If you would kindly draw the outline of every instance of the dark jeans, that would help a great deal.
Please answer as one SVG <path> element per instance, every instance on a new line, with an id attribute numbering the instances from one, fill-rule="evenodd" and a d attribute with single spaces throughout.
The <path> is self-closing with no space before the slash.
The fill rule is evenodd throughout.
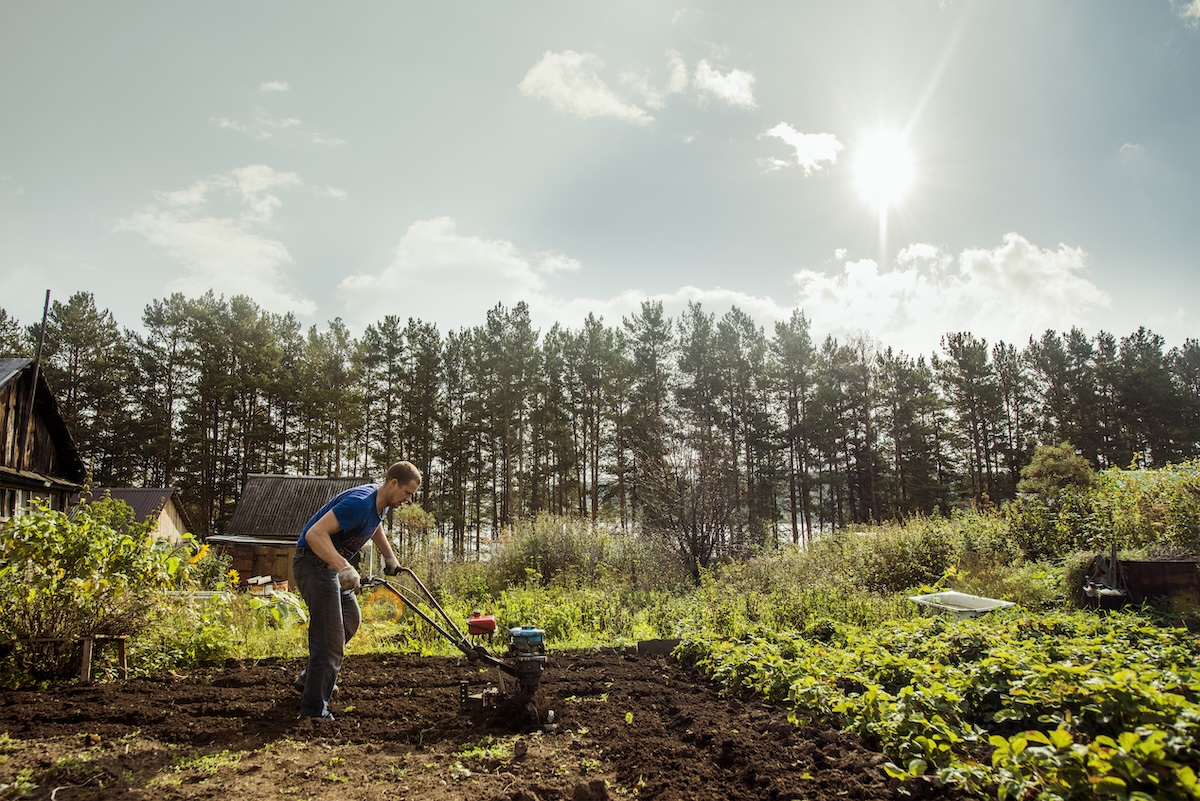
<path id="1" fill-rule="evenodd" d="M 293 574 L 299 591 L 308 608 L 309 618 L 309 656 L 304 675 L 304 688 L 301 703 L 301 717 L 332 717 L 328 706 L 344 657 L 345 644 L 357 631 L 361 622 L 359 605 L 353 592 L 343 592 L 338 582 L 337 572 L 311 551 L 305 548 L 298 548 L 293 560 Z"/>

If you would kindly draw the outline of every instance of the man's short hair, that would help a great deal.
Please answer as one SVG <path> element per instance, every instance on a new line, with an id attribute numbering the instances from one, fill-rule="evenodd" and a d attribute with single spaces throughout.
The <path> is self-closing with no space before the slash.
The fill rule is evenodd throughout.
<path id="1" fill-rule="evenodd" d="M 394 479 L 398 480 L 399 484 L 403 486 L 415 480 L 419 486 L 422 482 L 422 472 L 414 465 L 408 461 L 400 461 L 393 464 L 389 469 L 384 482 Z"/>

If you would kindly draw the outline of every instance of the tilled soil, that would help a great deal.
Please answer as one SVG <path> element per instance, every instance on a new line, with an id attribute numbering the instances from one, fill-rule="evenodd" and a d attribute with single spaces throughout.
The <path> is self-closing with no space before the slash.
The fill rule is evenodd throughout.
<path id="1" fill-rule="evenodd" d="M 356 655 L 346 659 L 332 707 L 336 721 L 297 720 L 299 696 L 291 686 L 302 664 L 294 660 L 229 662 L 222 669 L 37 691 L 2 691 L 0 699 L 0 798 L 223 799 L 288 798 L 581 801 L 627 797 L 645 799 L 835 799 L 954 798 L 928 786 L 909 786 L 905 797 L 881 769 L 886 759 L 846 733 L 791 726 L 784 710 L 758 703 L 723 699 L 701 676 L 665 657 L 589 653 L 552 656 L 536 698 L 541 714 L 555 710 L 555 731 L 522 716 L 522 704 L 510 704 L 479 711 L 460 703 L 460 681 L 469 680 L 474 694 L 496 676 L 463 659 L 394 655 Z"/>

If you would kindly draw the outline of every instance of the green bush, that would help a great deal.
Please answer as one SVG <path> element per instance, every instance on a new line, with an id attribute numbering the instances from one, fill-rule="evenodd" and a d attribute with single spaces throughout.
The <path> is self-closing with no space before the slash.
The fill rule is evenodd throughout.
<path id="1" fill-rule="evenodd" d="M 109 498 L 81 506 L 72 517 L 39 505 L 9 521 L 0 533 L 0 642 L 7 642 L 2 681 L 10 685 L 74 676 L 79 667 L 81 637 L 96 635 L 127 635 L 130 670 L 136 673 L 214 662 L 249 651 L 264 655 L 276 650 L 294 656 L 303 639 L 295 633 L 306 618 L 302 603 L 292 595 L 264 599 L 224 593 L 199 601 L 190 592 L 229 588 L 229 561 L 188 537 L 175 546 L 152 539 L 153 523 L 138 524 L 129 505 Z M 101 661 L 95 668 L 101 673 L 113 667 Z"/>
<path id="2" fill-rule="evenodd" d="M 1121 550 L 1169 546 L 1179 553 L 1200 554 L 1200 459 L 1153 470 L 1105 470 L 1095 475 L 1087 487 L 1068 486 L 1055 496 L 1033 495 L 1020 498 L 1006 509 L 1006 516 L 1014 538 L 1028 559 L 1061 558 L 1075 551 L 1106 552 L 1114 546 Z"/>
<path id="3" fill-rule="evenodd" d="M 857 587 L 836 572 L 822 576 L 815 575 L 807 561 L 807 550 L 788 549 L 779 553 L 759 555 L 744 563 L 730 563 L 700 573 L 700 586 L 683 598 L 685 611 L 675 629 L 688 636 L 697 631 L 730 637 L 739 637 L 762 628 L 777 630 L 798 630 L 816 621 L 825 620 L 870 625 L 889 618 L 913 613 L 904 598 L 895 594 L 871 592 Z"/>
<path id="4" fill-rule="evenodd" d="M 183 669 L 203 665 L 219 664 L 230 658 L 298 657 L 306 653 L 307 643 L 306 612 L 298 596 L 290 593 L 279 593 L 268 598 L 241 593 L 221 592 L 210 595 L 193 596 L 183 595 L 162 598 L 152 619 L 128 643 L 130 673 L 137 675 L 152 675 L 157 672 Z"/>
<path id="5" fill-rule="evenodd" d="M 1099 474 L 1093 493 L 1094 512 L 1092 516 L 1089 547 L 1099 549 L 1115 544 L 1119 549 L 1133 549 L 1159 545 L 1170 545 L 1200 556 L 1200 459 L 1153 470 L 1108 470 Z"/>
<path id="6" fill-rule="evenodd" d="M 842 539 L 845 558 L 844 569 L 847 581 L 867 590 L 882 593 L 893 593 L 936 582 L 950 567 L 957 564 L 960 546 L 945 520 L 921 518 L 908 525 L 889 525 L 837 535 Z"/>
<path id="7" fill-rule="evenodd" d="M 207 544 L 198 544 L 191 535 L 186 535 L 180 543 L 171 543 L 161 540 L 155 541 L 152 547 L 163 554 L 166 559 L 172 560 L 182 568 L 176 571 L 174 579 L 175 588 L 181 590 L 192 589 L 206 591 L 228 590 L 238 585 L 236 574 L 232 569 L 232 556 L 228 554 L 220 554 L 210 549 Z"/>
<path id="8" fill-rule="evenodd" d="M 691 611 L 684 596 L 653 590 L 639 590 L 615 581 L 582 582 L 561 578 L 547 584 L 534 574 L 525 583 L 506 588 L 495 596 L 456 597 L 444 586 L 437 599 L 452 621 L 465 633 L 467 618 L 475 611 L 496 616 L 499 629 L 491 646 L 494 653 L 501 654 L 507 649 L 507 629 L 527 625 L 544 629 L 548 648 L 556 650 L 576 650 L 633 644 L 638 640 L 677 636 L 679 624 Z M 406 611 L 400 620 L 368 624 L 363 634 L 356 638 L 355 648 L 360 652 L 371 647 L 363 643 L 378 643 L 381 649 L 428 654 L 454 654 L 458 651 L 412 611 Z M 424 611 L 440 623 L 440 618 L 425 604 Z"/>
<path id="9" fill-rule="evenodd" d="M 71 675 L 77 668 L 78 658 L 74 643 L 81 637 L 95 635 L 130 635 L 140 630 L 153 615 L 161 591 L 174 586 L 181 572 L 187 572 L 187 560 L 153 548 L 150 525 L 136 525 L 127 504 L 105 500 L 82 506 L 73 518 L 41 505 L 8 521 L 0 535 L 0 640 L 62 640 L 68 643 L 13 644 L 13 667 L 36 678 Z"/>

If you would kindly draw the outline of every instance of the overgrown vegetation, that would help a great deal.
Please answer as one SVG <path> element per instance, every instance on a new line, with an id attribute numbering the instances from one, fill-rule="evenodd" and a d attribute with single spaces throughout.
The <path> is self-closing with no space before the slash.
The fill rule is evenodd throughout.
<path id="1" fill-rule="evenodd" d="M 303 620 L 304 610 L 297 598 L 287 605 L 280 599 L 265 600 L 212 591 L 230 589 L 229 563 L 189 537 L 175 547 L 152 539 L 153 522 L 138 524 L 129 505 L 108 498 L 80 506 L 71 517 L 41 505 L 11 519 L 0 531 L 0 648 L 5 656 L 0 666 L 0 680 L 12 684 L 68 677 L 79 671 L 80 638 L 102 635 L 129 637 L 129 655 L 136 670 L 145 671 L 191 665 L 224 658 L 248 641 L 256 651 L 272 643 L 270 634 L 287 618 Z"/>
<path id="2" fill-rule="evenodd" d="M 188 560 L 153 546 L 149 526 L 134 523 L 128 505 L 107 500 L 81 507 L 74 519 L 42 506 L 9 521 L 0 533 L 0 636 L 13 655 L 14 670 L 36 677 L 68 676 L 77 666 L 76 648 L 79 638 L 97 635 L 131 635 L 144 629 L 153 616 L 161 593 L 187 580 Z"/>
<path id="3" fill-rule="evenodd" d="M 1193 459 L 1154 470 L 1132 468 L 1105 470 L 1078 481 L 1055 482 L 1052 477 L 1043 476 L 1050 484 L 1023 496 L 1008 507 L 1006 517 L 1014 539 L 1028 558 L 1059 557 L 1074 551 L 1104 552 L 1113 547 L 1125 550 L 1159 548 L 1180 555 L 1200 555 L 1200 459 Z"/>
<path id="4" fill-rule="evenodd" d="M 1200 538 L 1200 463 L 1193 461 L 1158 470 L 1079 471 L 1066 446 L 1044 455 L 1015 503 L 884 525 L 842 529 L 801 546 L 768 547 L 694 571 L 667 548 L 591 521 L 543 515 L 510 528 L 488 560 L 457 561 L 437 538 L 410 540 L 405 557 L 457 621 L 477 610 L 497 615 L 501 627 L 531 624 L 545 629 L 551 650 L 584 649 L 662 637 L 683 639 L 681 653 L 739 696 L 756 696 L 790 707 L 794 721 L 837 726 L 859 733 L 889 755 L 891 775 L 905 782 L 949 782 L 988 798 L 1200 798 L 1195 772 L 1200 763 L 1200 646 L 1180 625 L 1196 615 L 1169 616 L 1153 608 L 1106 614 L 1074 609 L 1087 559 L 1095 553 L 1195 555 Z M 40 509 L 0 534 L 0 588 L 8 608 L 46 611 L 51 592 L 82 595 L 61 605 L 83 620 L 127 621 L 133 670 L 152 671 L 243 657 L 299 656 L 306 652 L 303 608 L 296 598 L 169 592 L 228 582 L 227 567 L 190 543 L 181 549 L 152 548 L 117 508 L 99 506 L 73 520 Z M 364 625 L 350 652 L 393 650 L 451 654 L 456 652 L 415 616 L 394 610 Z M 966 620 L 928 616 L 907 597 L 947 588 L 1017 602 L 1015 609 Z M 38 593 L 22 582 L 25 575 L 38 577 Z"/>

